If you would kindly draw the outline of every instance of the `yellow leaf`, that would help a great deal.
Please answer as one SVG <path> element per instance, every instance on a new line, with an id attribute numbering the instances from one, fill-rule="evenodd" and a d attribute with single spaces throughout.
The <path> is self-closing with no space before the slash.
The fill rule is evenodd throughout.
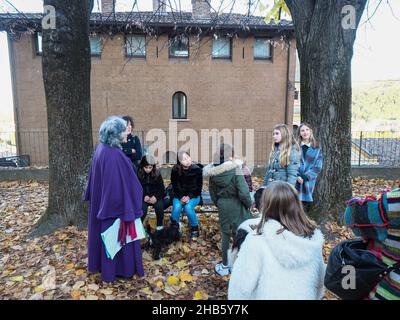
<path id="1" fill-rule="evenodd" d="M 75 276 L 79 276 L 85 273 L 85 270 L 81 269 L 77 269 L 79 270 L 76 270 L 75 274 L 77 275 Z"/>
<path id="2" fill-rule="evenodd" d="M 175 264 L 177 268 L 182 269 L 186 267 L 187 265 L 185 261 L 186 260 L 181 260 L 179 261 Z"/>
<path id="3" fill-rule="evenodd" d="M 8 275 L 14 272 L 14 269 L 10 269 L 3 271 L 3 273 L 4 275 Z"/>
<path id="4" fill-rule="evenodd" d="M 183 288 L 187 287 L 186 283 L 182 281 L 179 286 L 180 289 L 184 289 Z"/>
<path id="5" fill-rule="evenodd" d="M 66 264 L 65 267 L 65 269 L 70 270 L 74 268 L 74 264 L 72 263 L 68 264 Z"/>
<path id="6" fill-rule="evenodd" d="M 151 287 L 147 287 L 140 289 L 140 293 L 141 292 L 148 295 L 151 294 L 152 294 L 152 292 L 150 288 Z"/>
<path id="7" fill-rule="evenodd" d="M 160 288 L 164 287 L 164 283 L 162 281 L 158 281 L 156 284 L 156 286 Z"/>
<path id="8" fill-rule="evenodd" d="M 192 251 L 192 250 L 188 245 L 184 245 L 182 249 L 183 249 L 184 253 L 188 253 Z"/>
<path id="9" fill-rule="evenodd" d="M 178 285 L 179 281 L 179 279 L 178 278 L 174 276 L 170 276 L 167 281 L 168 284 L 171 285 Z"/>
<path id="10" fill-rule="evenodd" d="M 14 276 L 16 277 L 12 277 L 10 280 L 14 282 L 20 282 L 24 280 L 24 277 L 22 276 Z"/>
<path id="11" fill-rule="evenodd" d="M 175 253 L 175 248 L 171 247 L 172 248 L 169 248 L 166 254 L 169 255 L 171 255 Z"/>
<path id="12" fill-rule="evenodd" d="M 77 290 L 72 290 L 71 295 L 71 297 L 75 300 L 79 300 L 80 296 L 80 292 Z"/>
<path id="13" fill-rule="evenodd" d="M 208 299 L 208 295 L 205 293 L 201 291 L 196 291 L 193 298 L 195 300 L 206 300 Z"/>
<path id="14" fill-rule="evenodd" d="M 189 273 L 182 271 L 179 273 L 179 277 L 181 281 L 187 282 L 191 282 L 192 281 L 192 277 Z"/>
<path id="15" fill-rule="evenodd" d="M 38 286 L 34 288 L 35 293 L 39 293 L 45 291 L 46 289 L 40 286 Z"/>

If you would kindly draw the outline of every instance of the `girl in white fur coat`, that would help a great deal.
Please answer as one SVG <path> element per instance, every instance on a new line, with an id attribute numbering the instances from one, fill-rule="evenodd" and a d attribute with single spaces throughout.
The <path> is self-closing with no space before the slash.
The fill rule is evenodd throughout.
<path id="1" fill-rule="evenodd" d="M 323 283 L 325 272 L 325 265 L 323 260 L 322 251 L 324 239 L 322 234 L 314 222 L 309 219 L 304 212 L 296 190 L 289 183 L 276 181 L 270 184 L 263 193 L 261 204 L 261 220 L 253 219 L 245 221 L 240 228 L 255 230 L 247 235 L 238 253 L 236 261 L 234 262 L 228 290 L 228 299 L 233 300 L 259 299 L 272 300 L 311 300 L 322 299 L 324 291 Z M 248 228 L 253 224 L 257 224 L 256 228 Z"/>

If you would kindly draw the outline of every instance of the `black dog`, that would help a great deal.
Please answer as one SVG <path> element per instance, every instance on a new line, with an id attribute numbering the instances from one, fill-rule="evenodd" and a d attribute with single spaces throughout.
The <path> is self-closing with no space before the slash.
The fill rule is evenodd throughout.
<path id="1" fill-rule="evenodd" d="M 149 235 L 150 239 L 147 247 L 153 249 L 152 254 L 154 260 L 160 259 L 162 255 L 162 251 L 163 247 L 166 247 L 172 243 L 180 240 L 181 236 L 179 229 L 179 224 L 172 224 L 167 227 L 160 230 L 156 230 L 152 234 L 150 225 L 147 225 L 147 232 Z"/>

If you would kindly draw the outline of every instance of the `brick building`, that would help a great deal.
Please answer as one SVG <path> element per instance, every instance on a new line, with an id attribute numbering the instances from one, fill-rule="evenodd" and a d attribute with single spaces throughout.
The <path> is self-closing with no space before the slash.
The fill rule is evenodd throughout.
<path id="1" fill-rule="evenodd" d="M 293 123 L 294 84 L 295 70 L 295 43 L 292 24 L 286 21 L 266 23 L 263 17 L 229 14 L 214 15 L 205 0 L 192 0 L 192 12 L 168 12 L 154 0 L 154 12 L 114 12 L 112 1 L 104 0 L 102 13 L 92 13 L 90 22 L 91 30 L 92 71 L 91 80 L 91 101 L 93 130 L 97 131 L 100 124 L 107 116 L 129 114 L 135 118 L 135 130 L 139 132 L 142 140 L 146 144 L 146 132 L 153 128 L 167 129 L 172 123 L 177 125 L 178 132 L 184 128 L 203 129 L 255 129 L 255 161 L 262 164 L 265 160 L 270 148 L 272 127 L 278 123 Z M 33 164 L 45 164 L 47 160 L 47 116 L 41 64 L 41 24 L 42 14 L 0 14 L 0 30 L 8 32 L 17 138 L 17 149 L 20 154 L 30 154 Z"/>

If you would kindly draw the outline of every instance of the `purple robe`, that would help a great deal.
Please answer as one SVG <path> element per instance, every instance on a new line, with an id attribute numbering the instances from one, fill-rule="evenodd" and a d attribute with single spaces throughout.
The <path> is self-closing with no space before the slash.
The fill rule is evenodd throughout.
<path id="1" fill-rule="evenodd" d="M 113 260 L 107 258 L 104 244 L 101 238 L 101 233 L 111 226 L 118 217 L 124 221 L 133 221 L 143 215 L 142 208 L 142 197 L 143 192 L 142 187 L 134 171 L 130 161 L 119 148 L 114 147 L 104 144 L 99 144 L 96 149 L 93 158 L 84 200 L 89 201 L 88 234 L 88 272 L 101 272 L 102 280 L 111 282 L 115 280 L 117 276 L 128 278 L 132 277 L 135 273 L 140 276 L 144 276 L 140 241 L 134 241 L 124 246 L 116 255 Z"/>

